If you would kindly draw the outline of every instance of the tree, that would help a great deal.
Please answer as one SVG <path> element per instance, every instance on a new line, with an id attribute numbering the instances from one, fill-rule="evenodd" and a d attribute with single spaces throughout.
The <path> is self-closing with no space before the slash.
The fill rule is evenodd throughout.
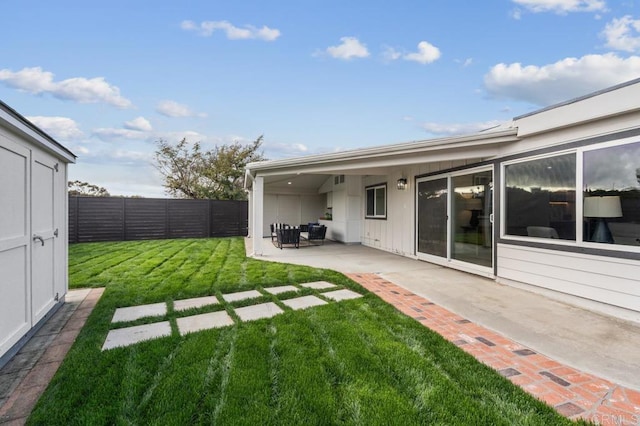
<path id="1" fill-rule="evenodd" d="M 243 200 L 247 198 L 244 189 L 244 171 L 247 163 L 264 160 L 262 153 L 258 151 L 262 144 L 263 136 L 259 136 L 253 143 L 246 145 L 236 142 L 226 145 L 221 145 L 207 151 L 202 151 L 200 143 L 189 144 L 186 139 L 182 139 L 178 144 L 173 145 L 163 139 L 157 142 L 158 148 L 155 153 L 155 165 L 163 177 L 164 185 L 169 195 L 178 198 L 212 199 L 223 200 Z"/>
<path id="2" fill-rule="evenodd" d="M 77 180 L 73 181 L 68 181 L 68 191 L 69 195 L 78 196 L 107 197 L 111 195 L 105 188 L 85 182 Z"/>

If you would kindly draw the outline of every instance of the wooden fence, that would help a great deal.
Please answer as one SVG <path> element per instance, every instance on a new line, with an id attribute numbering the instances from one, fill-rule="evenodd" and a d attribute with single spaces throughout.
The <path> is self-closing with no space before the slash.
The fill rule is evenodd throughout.
<path id="1" fill-rule="evenodd" d="M 83 197 L 69 196 L 69 243 L 86 242 L 138 240 L 153 239 L 247 236 L 248 224 L 248 203 L 243 201 L 192 200 L 178 199 L 123 198 L 111 197 Z"/>

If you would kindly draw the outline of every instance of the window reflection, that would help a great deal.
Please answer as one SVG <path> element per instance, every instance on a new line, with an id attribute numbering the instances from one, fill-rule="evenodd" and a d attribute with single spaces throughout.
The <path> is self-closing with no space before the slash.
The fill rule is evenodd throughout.
<path id="1" fill-rule="evenodd" d="M 640 143 L 629 144 L 588 151 L 584 152 L 584 169 L 583 173 L 584 189 L 584 240 L 593 242 L 640 246 Z"/>
<path id="2" fill-rule="evenodd" d="M 506 234 L 511 235 L 570 240 L 575 240 L 576 236 L 575 202 L 576 184 L 576 154 L 566 154 L 557 156 L 533 160 L 506 166 L 505 171 L 506 192 L 505 196 L 506 206 Z"/>
<path id="3" fill-rule="evenodd" d="M 418 184 L 418 251 L 424 253 L 442 257 L 447 257 L 447 196 L 448 192 L 447 185 L 447 178 L 428 181 L 423 181 Z"/>
<path id="4" fill-rule="evenodd" d="M 453 239 L 451 243 L 451 258 L 488 267 L 492 267 L 492 226 L 490 218 L 492 211 L 492 171 L 486 171 L 477 173 L 458 176 L 452 178 L 453 190 L 451 232 Z"/>

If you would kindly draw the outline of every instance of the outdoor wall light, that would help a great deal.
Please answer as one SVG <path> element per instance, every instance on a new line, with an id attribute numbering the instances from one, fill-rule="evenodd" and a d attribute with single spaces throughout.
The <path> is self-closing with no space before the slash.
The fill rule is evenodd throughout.
<path id="1" fill-rule="evenodd" d="M 401 178 L 397 180 L 397 189 L 400 190 L 405 190 L 407 187 L 407 179 L 405 178 Z"/>

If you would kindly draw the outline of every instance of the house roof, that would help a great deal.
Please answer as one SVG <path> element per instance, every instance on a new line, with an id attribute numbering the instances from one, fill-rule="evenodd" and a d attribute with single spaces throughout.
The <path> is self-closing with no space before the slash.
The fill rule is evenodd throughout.
<path id="1" fill-rule="evenodd" d="M 511 142 L 517 140 L 517 129 L 511 125 L 507 125 L 468 135 L 440 138 L 387 145 L 299 157 L 250 163 L 246 166 L 247 173 L 254 177 L 259 173 L 264 175 L 273 174 L 279 175 L 303 170 L 308 173 L 335 173 L 345 167 L 360 169 L 383 168 L 414 163 L 418 155 L 432 155 L 445 151 L 464 150 L 468 153 L 474 148 Z"/>
<path id="2" fill-rule="evenodd" d="M 515 121 L 555 109 L 556 109 L 592 98 L 601 95 L 638 84 L 640 82 L 640 78 L 638 78 L 616 85 L 597 91 L 578 97 L 552 105 L 515 117 L 514 118 Z"/>
<path id="3" fill-rule="evenodd" d="M 515 118 L 511 121 L 487 130 L 467 135 L 432 139 L 300 157 L 252 163 L 247 164 L 245 184 L 250 188 L 252 178 L 259 175 L 265 176 L 265 183 L 285 181 L 289 177 L 304 174 L 386 174 L 390 167 L 426 162 L 467 159 L 490 158 L 499 153 L 501 147 L 506 143 L 515 142 L 532 135 L 556 130 L 635 112 L 640 110 L 640 78 L 577 98 L 541 109 Z"/>
<path id="4" fill-rule="evenodd" d="M 8 105 L 0 100 L 0 119 L 13 129 L 34 143 L 42 147 L 67 163 L 74 163 L 77 156 L 45 132 Z"/>

